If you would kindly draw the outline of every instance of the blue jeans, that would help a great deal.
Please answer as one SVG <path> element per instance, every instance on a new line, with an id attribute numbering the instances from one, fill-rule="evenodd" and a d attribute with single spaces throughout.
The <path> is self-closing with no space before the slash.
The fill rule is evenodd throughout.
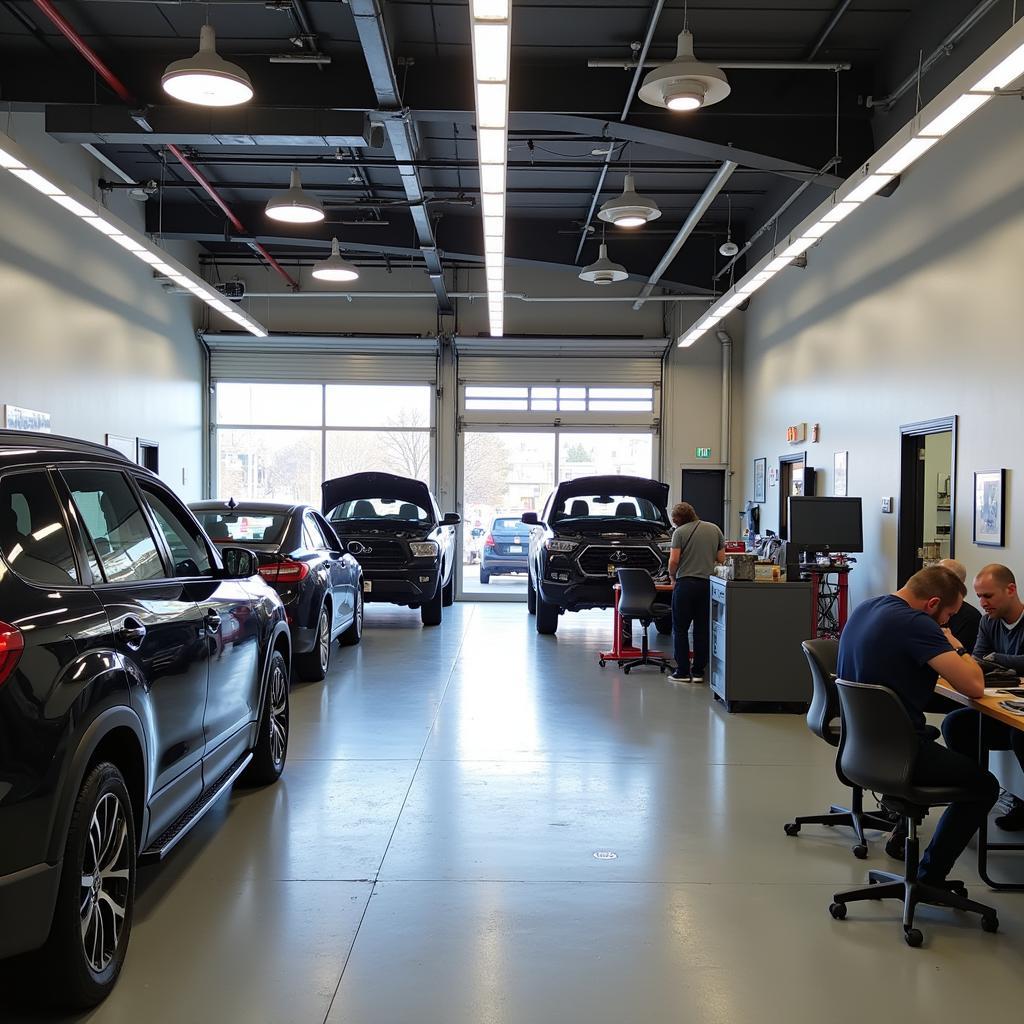
<path id="1" fill-rule="evenodd" d="M 692 673 L 703 675 L 707 665 L 709 646 L 710 616 L 710 583 L 707 578 L 685 577 L 676 580 L 672 593 L 673 642 L 677 674 L 684 675 L 690 673 L 690 654 L 688 634 L 692 623 L 694 633 L 694 644 Z"/>

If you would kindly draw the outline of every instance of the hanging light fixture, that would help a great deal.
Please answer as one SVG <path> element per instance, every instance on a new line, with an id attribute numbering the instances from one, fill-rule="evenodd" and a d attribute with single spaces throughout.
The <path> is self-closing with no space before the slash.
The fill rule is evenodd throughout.
<path id="1" fill-rule="evenodd" d="M 739 247 L 731 238 L 731 196 L 727 194 L 728 209 L 727 239 L 719 248 L 719 253 L 725 257 L 732 257 L 737 255 L 739 251 Z"/>
<path id="2" fill-rule="evenodd" d="M 316 197 L 304 191 L 301 184 L 300 174 L 298 168 L 292 168 L 290 175 L 290 184 L 288 190 L 270 199 L 266 207 L 266 214 L 273 219 L 288 223 L 308 224 L 323 221 L 325 216 L 322 202 Z"/>
<path id="3" fill-rule="evenodd" d="M 359 272 L 355 265 L 342 258 L 338 240 L 335 236 L 332 240 L 331 255 L 316 265 L 312 272 L 312 276 L 319 280 L 338 282 L 354 281 L 360 277 Z"/>
<path id="4" fill-rule="evenodd" d="M 622 194 L 603 203 L 598 215 L 601 220 L 626 228 L 637 227 L 661 217 L 661 212 L 656 202 L 649 197 L 637 194 L 635 190 L 635 182 L 632 173 L 626 173 Z"/>
<path id="5" fill-rule="evenodd" d="M 730 94 L 731 88 L 724 72 L 716 66 L 698 61 L 694 56 L 693 45 L 693 36 L 685 26 L 677 41 L 677 54 L 672 62 L 655 68 L 647 74 L 638 92 L 639 98 L 649 105 L 666 108 L 673 111 L 691 111 L 720 102 Z"/>
<path id="6" fill-rule="evenodd" d="M 599 257 L 597 261 L 583 269 L 578 276 L 582 280 L 600 286 L 604 286 L 627 279 L 628 273 L 623 266 L 612 262 L 608 257 L 606 244 L 602 240 L 599 250 Z"/>
<path id="7" fill-rule="evenodd" d="M 211 107 L 234 106 L 250 100 L 253 95 L 253 88 L 248 74 L 243 68 L 222 58 L 216 51 L 215 31 L 212 25 L 206 24 L 201 27 L 199 51 L 191 57 L 176 61 L 168 65 L 162 77 L 162 85 L 165 92 L 176 98 L 189 103 Z"/>

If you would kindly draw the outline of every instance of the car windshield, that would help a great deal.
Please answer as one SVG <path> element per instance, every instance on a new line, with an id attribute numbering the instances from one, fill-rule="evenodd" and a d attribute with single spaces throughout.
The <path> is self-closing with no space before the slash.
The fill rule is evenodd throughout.
<path id="1" fill-rule="evenodd" d="M 344 502 L 331 511 L 329 518 L 333 522 L 344 522 L 350 520 L 380 520 L 392 522 L 404 522 L 424 524 L 432 521 L 432 516 L 428 511 L 414 503 L 393 498 L 375 497 L 364 497 Z"/>
<path id="2" fill-rule="evenodd" d="M 665 521 L 664 511 L 648 499 L 629 495 L 600 494 L 575 496 L 559 501 L 552 510 L 551 520 L 557 522 L 568 520 L 597 520 L 617 518 L 634 519 L 655 522 L 663 525 Z"/>
<path id="3" fill-rule="evenodd" d="M 513 518 L 498 518 L 493 521 L 492 526 L 492 530 L 510 530 L 525 531 L 524 525 L 518 516 Z"/>
<path id="4" fill-rule="evenodd" d="M 195 510 L 195 514 L 207 534 L 217 544 L 238 543 L 256 543 L 271 544 L 280 543 L 289 521 L 288 515 L 281 513 L 271 513 L 260 511 L 250 511 L 238 508 L 230 512 L 213 510 Z"/>

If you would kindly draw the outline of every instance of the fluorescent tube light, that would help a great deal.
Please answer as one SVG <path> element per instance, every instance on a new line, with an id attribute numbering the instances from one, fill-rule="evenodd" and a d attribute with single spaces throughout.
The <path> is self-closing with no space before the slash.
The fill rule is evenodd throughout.
<path id="1" fill-rule="evenodd" d="M 902 173 L 921 156 L 940 141 L 939 137 L 915 137 L 910 140 L 878 168 L 878 173 L 897 175 Z"/>
<path id="2" fill-rule="evenodd" d="M 64 195 L 64 192 L 36 171 L 21 166 L 9 168 L 11 173 L 41 193 L 52 198 L 58 196 Z"/>
<path id="3" fill-rule="evenodd" d="M 816 239 L 812 237 L 804 236 L 789 244 L 782 252 L 781 256 L 786 257 L 795 258 L 803 254 L 814 244 Z"/>
<path id="4" fill-rule="evenodd" d="M 22 168 L 25 166 L 23 162 L 1 148 L 0 149 L 0 166 L 9 170 L 17 168 Z"/>
<path id="5" fill-rule="evenodd" d="M 792 257 L 780 256 L 770 261 L 766 268 L 766 272 L 774 274 L 788 266 L 792 263 Z"/>
<path id="6" fill-rule="evenodd" d="M 506 83 L 478 82 L 476 88 L 477 110 L 477 122 L 480 127 L 505 129 L 507 125 L 507 109 L 508 87 Z"/>
<path id="7" fill-rule="evenodd" d="M 227 304 L 220 300 L 208 299 L 208 302 L 211 308 L 223 313 L 228 313 L 232 311 L 231 308 Z"/>
<path id="8" fill-rule="evenodd" d="M 475 73 L 478 82 L 507 82 L 509 70 L 509 28 L 508 24 L 492 23 L 478 23 L 473 26 L 473 46 Z"/>
<path id="9" fill-rule="evenodd" d="M 834 205 L 823 217 L 822 221 L 826 223 L 838 223 L 859 207 L 859 202 L 842 201 Z"/>
<path id="10" fill-rule="evenodd" d="M 50 198 L 68 211 L 82 218 L 93 217 L 96 215 L 90 209 L 76 200 L 64 194 L 58 195 L 51 195 Z"/>
<path id="11" fill-rule="evenodd" d="M 724 302 L 719 308 L 719 312 L 726 314 L 730 312 L 745 301 L 745 296 L 737 294 L 735 294 L 724 301 Z"/>
<path id="12" fill-rule="evenodd" d="M 481 164 L 480 168 L 481 186 L 481 191 L 485 193 L 505 193 L 505 166 L 501 164 Z"/>
<path id="13" fill-rule="evenodd" d="M 874 195 L 892 181 L 895 176 L 891 174 L 871 173 L 841 200 L 845 203 L 860 203 Z"/>
<path id="14" fill-rule="evenodd" d="M 509 8 L 510 0 L 472 0 L 472 18 L 479 20 L 506 20 L 509 16 Z"/>
<path id="15" fill-rule="evenodd" d="M 104 219 L 97 216 L 82 217 L 84 222 L 104 234 L 111 237 L 122 234 L 119 230 Z"/>
<path id="16" fill-rule="evenodd" d="M 486 216 L 483 218 L 484 224 L 484 232 L 485 236 L 504 236 L 505 228 L 505 218 L 496 216 Z"/>
<path id="17" fill-rule="evenodd" d="M 481 205 L 483 216 L 487 217 L 492 216 L 503 216 L 505 211 L 505 194 L 503 189 L 501 192 L 483 192 L 481 198 Z"/>
<path id="18" fill-rule="evenodd" d="M 997 88 L 1005 88 L 1011 85 L 1024 74 L 1024 45 L 1022 45 L 980 80 L 972 91 L 991 91 Z"/>
<path id="19" fill-rule="evenodd" d="M 833 222 L 826 222 L 820 221 L 806 230 L 801 238 L 808 240 L 813 244 L 814 241 L 821 237 L 837 225 Z"/>
<path id="20" fill-rule="evenodd" d="M 492 254 L 498 256 L 502 255 L 504 251 L 504 239 L 500 237 L 485 236 L 485 253 Z"/>
<path id="21" fill-rule="evenodd" d="M 162 262 L 159 257 L 147 250 L 143 250 L 132 253 L 135 255 L 141 260 L 154 267 L 158 264 Z"/>
<path id="22" fill-rule="evenodd" d="M 678 347 L 691 347 L 705 332 L 702 330 L 693 330 L 678 343 Z"/>
<path id="23" fill-rule="evenodd" d="M 967 93 L 958 98 L 944 111 L 933 119 L 920 130 L 919 135 L 943 137 L 955 128 L 991 99 L 990 95 L 975 93 Z"/>
<path id="24" fill-rule="evenodd" d="M 144 246 L 133 239 L 121 233 L 110 236 L 112 240 L 130 252 L 137 252 L 146 251 Z"/>
<path id="25" fill-rule="evenodd" d="M 478 144 L 479 160 L 481 164 L 504 164 L 507 156 L 507 132 L 502 128 L 479 128 L 478 133 Z"/>

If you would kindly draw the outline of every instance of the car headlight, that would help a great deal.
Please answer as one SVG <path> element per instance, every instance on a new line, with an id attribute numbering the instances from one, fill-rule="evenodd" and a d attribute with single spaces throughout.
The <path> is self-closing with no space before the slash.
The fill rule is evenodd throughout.
<path id="1" fill-rule="evenodd" d="M 671 541 L 664 542 L 659 542 L 658 545 L 659 550 L 663 553 L 669 553 L 671 550 Z"/>
<path id="2" fill-rule="evenodd" d="M 436 558 L 439 551 L 439 547 L 437 543 L 432 541 L 414 542 L 410 543 L 410 549 L 414 557 L 421 558 Z"/>
<path id="3" fill-rule="evenodd" d="M 565 540 L 552 539 L 545 542 L 545 546 L 548 551 L 565 553 L 573 551 L 578 546 L 578 542 L 574 542 Z"/>

